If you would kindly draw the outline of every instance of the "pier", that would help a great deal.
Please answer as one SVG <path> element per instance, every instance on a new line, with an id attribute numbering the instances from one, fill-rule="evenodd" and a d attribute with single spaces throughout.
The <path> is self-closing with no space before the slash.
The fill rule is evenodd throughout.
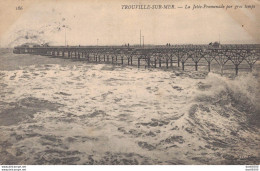
<path id="1" fill-rule="evenodd" d="M 13 52 L 17 54 L 31 54 L 49 56 L 80 60 L 97 63 L 105 63 L 121 65 L 127 65 L 149 68 L 159 68 L 170 69 L 174 67 L 180 67 L 184 71 L 186 67 L 193 67 L 195 71 L 198 71 L 200 66 L 206 67 L 210 73 L 212 64 L 219 66 L 222 75 L 225 69 L 233 69 L 237 76 L 240 69 L 244 69 L 252 71 L 254 64 L 259 60 L 260 52 L 260 44 L 225 44 L 217 47 L 209 45 L 175 45 L 141 46 L 143 47 L 137 46 L 25 46 L 25 45 L 14 47 Z"/>

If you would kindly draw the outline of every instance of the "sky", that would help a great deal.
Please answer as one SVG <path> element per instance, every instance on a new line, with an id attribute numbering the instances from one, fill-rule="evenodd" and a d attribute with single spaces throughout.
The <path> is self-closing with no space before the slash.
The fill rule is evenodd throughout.
<path id="1" fill-rule="evenodd" d="M 112 1 L 98 0 L 78 0 L 74 1 L 64 0 L 49 0 L 43 1 L 37 0 L 33 2 L 27 2 L 31 0 L 14 0 L 17 4 L 6 5 L 0 14 L 0 18 L 4 26 L 0 26 L 0 47 L 12 47 L 24 43 L 48 43 L 51 45 L 65 45 L 65 34 L 66 36 L 66 44 L 71 45 L 106 45 L 139 44 L 140 40 L 140 29 L 144 38 L 144 44 L 164 44 L 168 43 L 175 44 L 207 44 L 215 41 L 219 41 L 224 44 L 239 43 L 260 43 L 259 10 L 259 1 L 255 0 L 248 1 L 242 0 L 197 0 L 193 1 L 185 0 L 161 0 L 157 1 L 153 0 L 148 1 L 126 0 L 116 0 Z M 193 5 L 212 5 L 231 4 L 235 5 L 254 4 L 257 9 L 232 9 L 228 10 L 224 9 L 192 9 L 178 8 L 187 5 L 193 8 Z M 122 5 L 135 5 L 133 4 L 152 5 L 175 5 L 176 9 L 146 10 L 126 10 L 122 9 Z M 18 5 L 23 5 L 23 11 L 13 10 Z M 7 12 L 12 12 L 8 19 L 5 19 Z"/>

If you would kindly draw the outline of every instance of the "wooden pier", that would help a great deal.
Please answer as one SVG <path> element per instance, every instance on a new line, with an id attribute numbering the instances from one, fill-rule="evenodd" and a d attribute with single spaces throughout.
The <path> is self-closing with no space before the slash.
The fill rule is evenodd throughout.
<path id="1" fill-rule="evenodd" d="M 234 69 L 236 76 L 238 73 L 239 69 L 247 69 L 252 71 L 254 64 L 259 60 L 260 52 L 260 44 L 240 44 L 242 45 L 234 44 L 227 44 L 216 47 L 209 45 L 182 45 L 160 46 L 147 46 L 143 47 L 121 46 L 31 46 L 19 46 L 15 47 L 13 52 L 19 54 L 33 54 L 81 60 L 98 63 L 106 63 L 122 65 L 129 65 L 148 68 L 162 68 L 169 69 L 175 66 L 181 67 L 183 71 L 187 67 L 193 67 L 196 72 L 200 66 L 208 67 L 206 68 L 210 73 L 212 64 L 219 66 L 221 74 L 223 74 L 224 69 Z"/>

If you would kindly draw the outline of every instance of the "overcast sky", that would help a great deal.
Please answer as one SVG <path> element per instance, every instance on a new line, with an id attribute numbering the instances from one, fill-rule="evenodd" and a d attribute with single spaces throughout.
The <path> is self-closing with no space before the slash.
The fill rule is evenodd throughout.
<path id="1" fill-rule="evenodd" d="M 30 42 L 38 42 L 39 43 L 48 42 L 54 45 L 65 45 L 65 25 L 66 27 L 66 37 L 68 45 L 96 45 L 98 40 L 98 45 L 119 45 L 127 43 L 134 44 L 139 44 L 139 33 L 141 29 L 145 40 L 145 44 L 164 44 L 168 43 L 175 44 L 207 44 L 220 39 L 221 43 L 259 43 L 259 13 L 256 9 L 250 10 L 246 9 L 238 10 L 208 9 L 187 10 L 183 9 L 153 10 L 123 10 L 121 5 L 140 4 L 150 5 L 161 4 L 166 4 L 175 5 L 175 7 L 189 5 L 193 8 L 193 4 L 202 4 L 215 5 L 222 4 L 221 0 L 195 1 L 170 1 L 166 0 L 162 1 L 142 1 L 142 3 L 132 0 L 118 0 L 114 1 L 48 1 L 38 1 L 27 6 L 21 14 L 5 30 L 0 32 L 1 46 L 13 46 L 21 43 Z M 240 0 L 242 5 L 247 1 Z M 259 8 L 259 1 L 256 7 Z M 223 2 L 233 2 L 232 0 L 228 1 Z M 250 2 L 257 2 L 253 0 Z"/>

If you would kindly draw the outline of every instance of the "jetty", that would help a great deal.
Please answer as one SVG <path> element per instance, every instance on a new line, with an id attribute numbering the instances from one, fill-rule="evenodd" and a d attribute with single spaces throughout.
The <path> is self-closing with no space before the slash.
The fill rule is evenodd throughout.
<path id="1" fill-rule="evenodd" d="M 57 57 L 80 60 L 97 63 L 106 63 L 122 65 L 129 65 L 148 68 L 162 68 L 169 69 L 175 67 L 181 67 L 183 71 L 187 67 L 194 67 L 195 72 L 199 70 L 199 66 L 205 66 L 210 73 L 212 64 L 219 66 L 221 74 L 223 74 L 224 69 L 234 69 L 236 76 L 240 69 L 247 69 L 252 71 L 254 64 L 259 60 L 260 52 L 260 44 L 223 44 L 217 46 L 211 45 L 174 45 L 166 44 L 168 45 L 132 46 L 127 45 L 121 46 L 57 46 L 35 45 L 31 46 L 27 45 L 23 45 L 14 47 L 13 53 L 20 54 L 30 54 Z"/>

